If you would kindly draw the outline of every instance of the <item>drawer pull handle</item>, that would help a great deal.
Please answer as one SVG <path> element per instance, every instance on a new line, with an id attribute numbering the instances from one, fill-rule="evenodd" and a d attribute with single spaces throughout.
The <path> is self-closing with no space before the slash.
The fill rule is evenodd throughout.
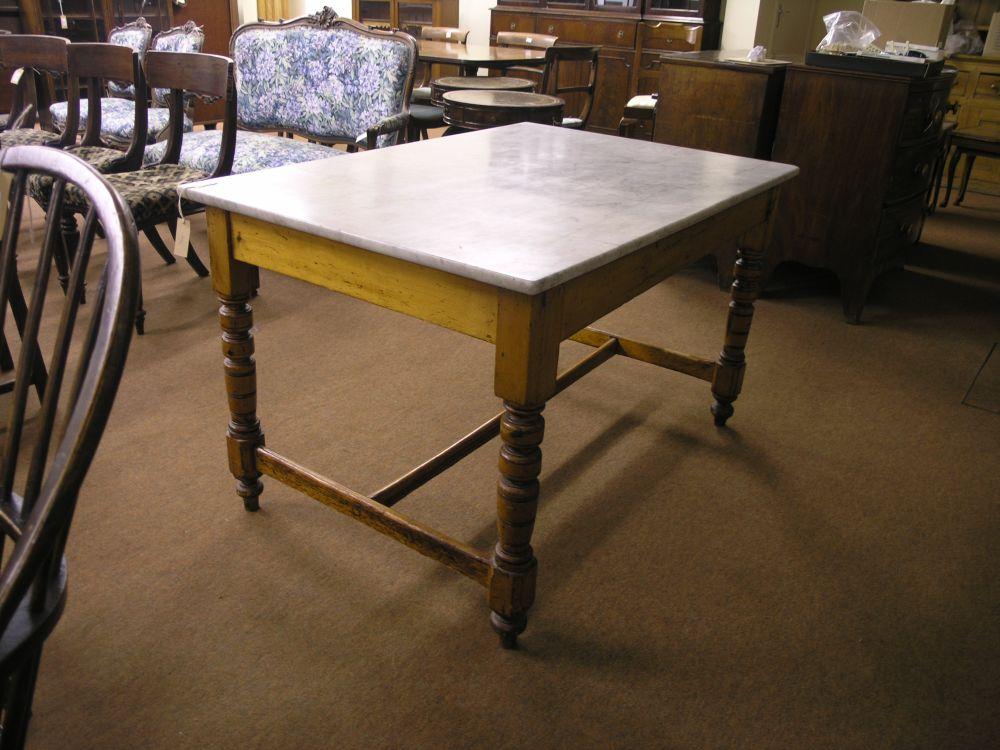
<path id="1" fill-rule="evenodd" d="M 919 228 L 917 224 L 905 224 L 900 227 L 900 235 L 910 242 L 916 241 L 917 236 L 919 232 Z"/>
<path id="2" fill-rule="evenodd" d="M 510 25 L 510 30 L 516 30 L 516 22 L 511 22 Z"/>
<path id="3" fill-rule="evenodd" d="M 925 162 L 916 166 L 914 169 L 914 175 L 924 180 L 930 175 L 931 169 L 931 165 Z"/>
<path id="4" fill-rule="evenodd" d="M 547 33 L 551 35 L 555 30 L 555 29 L 554 25 L 549 25 L 547 31 Z"/>
<path id="5" fill-rule="evenodd" d="M 617 34 L 617 38 L 619 39 L 623 39 L 624 37 L 624 31 L 622 30 L 618 30 Z"/>

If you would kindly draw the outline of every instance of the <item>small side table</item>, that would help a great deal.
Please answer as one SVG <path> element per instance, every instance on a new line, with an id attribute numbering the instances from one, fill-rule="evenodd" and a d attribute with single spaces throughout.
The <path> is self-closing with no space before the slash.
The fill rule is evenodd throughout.
<path id="1" fill-rule="evenodd" d="M 960 205 L 965 197 L 974 163 L 977 156 L 982 156 L 992 158 L 1000 158 L 1000 130 L 994 126 L 984 126 L 965 130 L 956 130 L 951 137 L 953 153 L 948 172 L 948 178 L 945 199 L 940 206 L 946 207 L 950 199 L 954 177 L 961 155 L 966 154 L 966 162 L 959 194 L 956 200 L 956 205 Z"/>
<path id="2" fill-rule="evenodd" d="M 474 90 L 532 92 L 534 87 L 533 82 L 527 79 L 504 76 L 487 77 L 479 76 L 456 76 L 452 77 L 444 77 L 433 81 L 431 85 L 431 102 L 436 106 L 444 108 L 443 94 L 452 91 L 463 91 Z"/>
<path id="3" fill-rule="evenodd" d="M 525 122 L 553 125 L 561 124 L 564 106 L 563 100 L 552 96 L 525 92 L 472 90 L 443 93 L 444 111 L 444 122 L 451 127 L 466 130 L 478 130 Z"/>

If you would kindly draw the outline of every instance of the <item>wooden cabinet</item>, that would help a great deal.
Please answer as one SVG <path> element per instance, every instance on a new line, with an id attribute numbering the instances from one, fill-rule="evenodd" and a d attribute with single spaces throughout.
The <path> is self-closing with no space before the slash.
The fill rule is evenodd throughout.
<path id="1" fill-rule="evenodd" d="M 1000 133 L 1000 59 L 975 56 L 955 56 L 949 62 L 958 69 L 958 78 L 951 96 L 952 103 L 958 107 L 957 114 L 949 116 L 957 120 L 959 128 L 970 128 L 991 125 Z M 975 163 L 970 182 L 969 189 L 975 192 L 1000 195 L 1000 159 L 978 159 Z"/>
<path id="2" fill-rule="evenodd" d="M 956 76 L 951 72 L 926 80 L 859 74 L 792 65 L 785 76 L 772 159 L 801 167 L 800 176 L 783 190 L 769 265 L 790 260 L 835 271 L 841 282 L 845 316 L 852 322 L 859 322 L 869 287 L 879 273 L 902 262 L 903 251 L 918 239 L 924 215 L 924 205 L 949 93 Z"/>
<path id="3" fill-rule="evenodd" d="M 715 46 L 719 36 L 719 0 L 647 0 L 644 6 L 640 0 L 613 2 L 605 0 L 501 0 L 497 8 L 492 9 L 491 38 L 501 31 L 548 34 L 559 37 L 559 43 L 592 45 L 601 47 L 597 86 L 593 110 L 588 128 L 599 132 L 616 133 L 626 103 L 634 93 L 652 93 L 658 89 L 658 60 L 664 52 L 698 50 Z"/>
<path id="4" fill-rule="evenodd" d="M 228 56 L 230 39 L 239 24 L 237 0 L 189 0 L 185 6 L 173 6 L 173 25 L 182 25 L 190 20 L 203 28 L 205 35 L 203 52 Z M 193 116 L 195 123 L 210 123 L 222 121 L 226 102 L 220 100 L 212 103 L 196 101 Z"/>
<path id="5" fill-rule="evenodd" d="M 375 28 L 398 28 L 417 38 L 421 36 L 422 26 L 440 26 L 459 27 L 459 0 L 352 0 L 352 18 Z"/>

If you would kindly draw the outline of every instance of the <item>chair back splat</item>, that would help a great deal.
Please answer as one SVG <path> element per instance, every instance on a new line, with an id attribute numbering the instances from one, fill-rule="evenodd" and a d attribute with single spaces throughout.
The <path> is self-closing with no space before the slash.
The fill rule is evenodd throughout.
<path id="1" fill-rule="evenodd" d="M 49 212 L 37 261 L 0 450 L 0 541 L 8 539 L 14 544 L 0 573 L 0 677 L 3 687 L 3 747 L 23 747 L 42 644 L 57 623 L 65 603 L 66 567 L 63 553 L 78 494 L 105 427 L 125 364 L 138 297 L 139 266 L 136 230 L 126 206 L 98 172 L 73 155 L 50 148 L 14 145 L 0 153 L 0 169 L 12 174 L 11 208 L 0 249 L 0 327 L 10 299 L 19 293 L 16 248 L 27 175 L 43 173 L 54 179 L 53 210 Z M 69 182 L 83 192 L 90 202 L 67 293 L 46 295 L 54 255 L 60 248 L 59 218 L 62 200 Z M 45 304 L 60 306 L 47 315 L 58 322 L 53 343 L 47 347 L 48 376 L 39 410 L 31 416 L 30 429 L 25 429 L 28 397 L 35 369 L 44 366 L 39 334 Z M 106 237 L 105 263 L 97 290 L 86 306 L 80 306 L 98 224 Z"/>
<path id="2" fill-rule="evenodd" d="M 404 32 L 373 30 L 361 24 L 324 12 L 282 23 L 251 23 L 238 28 L 231 39 L 230 52 L 237 68 L 237 108 L 240 128 L 261 132 L 277 131 L 295 134 L 323 144 L 354 143 L 374 126 L 397 116 L 402 122 L 390 122 L 396 129 L 379 128 L 377 147 L 398 143 L 405 126 L 417 55 L 416 41 Z"/>
<path id="3" fill-rule="evenodd" d="M 166 148 L 159 164 L 178 164 L 184 133 L 184 106 L 186 96 L 196 96 L 211 102 L 224 97 L 226 104 L 222 127 L 222 135 L 218 160 L 211 176 L 228 175 L 231 170 L 235 151 L 236 135 L 236 99 L 234 91 L 234 69 L 232 60 L 223 56 L 200 53 L 168 52 L 151 50 L 146 56 L 146 79 L 149 86 L 169 92 L 168 103 L 170 113 Z"/>
<path id="4" fill-rule="evenodd" d="M 101 171 L 109 172 L 136 170 L 141 166 L 148 126 L 146 96 L 146 86 L 139 53 L 126 46 L 100 43 L 77 43 L 69 46 L 70 70 L 87 89 L 87 115 L 82 146 L 107 146 L 102 141 L 102 92 L 105 84 L 126 86 L 138 94 L 134 106 L 134 119 L 131 138 L 126 151 L 118 162 L 106 165 Z"/>
<path id="5" fill-rule="evenodd" d="M 74 142 L 79 122 L 79 92 L 76 79 L 69 75 L 68 51 L 69 40 L 59 37 L 40 35 L 13 35 L 0 35 L 0 63 L 8 70 L 23 69 L 23 75 L 31 76 L 32 80 L 28 85 L 33 91 L 37 107 L 37 115 L 43 129 L 51 128 L 49 81 L 66 85 L 66 95 L 69 105 L 65 126 L 59 134 L 45 133 L 34 136 L 34 143 L 62 147 L 70 145 Z M 19 145 L 12 137 L 16 131 L 6 131 L 2 140 L 2 145 Z"/>

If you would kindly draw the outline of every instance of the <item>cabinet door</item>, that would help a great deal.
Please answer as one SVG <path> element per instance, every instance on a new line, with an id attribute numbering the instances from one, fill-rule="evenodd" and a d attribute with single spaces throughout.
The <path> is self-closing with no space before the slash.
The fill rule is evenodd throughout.
<path id="1" fill-rule="evenodd" d="M 594 104 L 587 129 L 617 134 L 617 129 L 629 97 L 634 51 L 601 49 Z"/>
<path id="2" fill-rule="evenodd" d="M 495 42 L 496 34 L 501 31 L 513 31 L 525 33 L 531 33 L 536 31 L 535 26 L 535 15 L 528 13 L 519 13 L 494 10 L 491 15 L 491 42 Z"/>

